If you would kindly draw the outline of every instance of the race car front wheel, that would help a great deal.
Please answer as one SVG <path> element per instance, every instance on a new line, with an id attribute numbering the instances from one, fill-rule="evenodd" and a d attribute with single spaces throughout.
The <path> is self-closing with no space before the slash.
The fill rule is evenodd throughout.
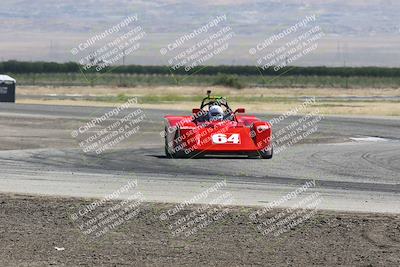
<path id="1" fill-rule="evenodd" d="M 165 126 L 165 138 L 164 136 L 165 142 L 165 154 L 167 158 L 172 158 L 173 156 L 169 151 L 168 147 L 167 134 L 167 129 Z"/>
<path id="2" fill-rule="evenodd" d="M 187 158 L 190 156 L 187 154 L 182 150 L 180 150 L 174 151 L 174 148 L 173 151 L 174 152 L 169 152 L 169 147 L 166 135 L 165 138 L 165 154 L 167 158 Z M 179 135 L 179 131 L 176 131 L 176 133 L 174 137 L 174 141 L 173 142 L 178 139 Z M 165 128 L 165 131 L 167 131 L 167 128 Z"/>
<path id="3" fill-rule="evenodd" d="M 264 159 L 271 159 L 273 156 L 273 148 L 272 146 L 270 150 L 263 150 L 259 151 L 260 157 Z"/>

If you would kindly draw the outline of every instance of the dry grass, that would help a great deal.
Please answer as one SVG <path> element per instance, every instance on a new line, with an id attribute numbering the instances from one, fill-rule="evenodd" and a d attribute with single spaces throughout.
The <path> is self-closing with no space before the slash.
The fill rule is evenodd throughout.
<path id="1" fill-rule="evenodd" d="M 299 113 L 305 113 L 316 110 L 318 109 L 321 114 L 332 115 L 340 115 L 385 116 L 400 116 L 400 103 L 382 102 L 351 102 L 347 103 L 339 102 L 319 102 L 313 106 L 300 111 Z M 279 102 L 273 103 L 259 103 L 255 102 L 247 104 L 242 103 L 232 102 L 231 106 L 235 108 L 240 107 L 244 107 L 248 113 L 254 113 L 264 112 L 269 113 L 283 113 L 296 107 L 301 102 L 283 103 Z M 23 99 L 16 102 L 20 104 L 37 104 L 60 105 L 84 106 L 115 107 L 118 103 L 93 101 L 73 100 L 39 100 Z M 169 109 L 190 111 L 194 107 L 196 107 L 200 104 L 196 102 L 187 102 L 183 103 L 177 103 L 173 104 L 169 103 L 159 104 L 138 104 L 137 107 L 157 109 Z"/>
<path id="2" fill-rule="evenodd" d="M 112 87 L 84 87 L 80 86 L 72 87 L 54 87 L 32 86 L 18 86 L 18 94 L 25 95 L 67 94 L 92 95 L 100 96 L 121 94 L 142 96 L 149 95 L 205 95 L 207 90 L 212 90 L 216 95 L 233 96 L 255 96 L 284 97 L 294 96 L 298 97 L 305 96 L 318 96 L 322 97 L 327 96 L 400 96 L 400 88 L 376 89 L 371 88 L 359 89 L 315 88 L 245 88 L 240 90 L 223 87 L 180 86 L 145 87 L 124 88 Z"/>
<path id="3" fill-rule="evenodd" d="M 296 107 L 302 101 L 298 100 L 286 100 L 284 98 L 314 96 L 318 97 L 333 96 L 357 96 L 361 97 L 366 96 L 400 96 L 400 89 L 323 89 L 319 88 L 295 89 L 278 89 L 262 88 L 237 90 L 223 87 L 152 87 L 118 88 L 94 87 L 26 87 L 20 86 L 18 89 L 18 94 L 27 95 L 47 95 L 52 94 L 67 95 L 84 95 L 107 96 L 114 96 L 118 94 L 124 94 L 130 96 L 168 96 L 170 100 L 165 102 L 155 103 L 146 103 L 137 105 L 144 108 L 175 109 L 188 111 L 200 104 L 196 101 L 170 101 L 175 96 L 198 96 L 205 95 L 207 90 L 212 89 L 215 94 L 234 98 L 236 101 L 230 101 L 232 107 L 242 107 L 246 108 L 248 112 L 259 112 L 282 113 Z M 331 101 L 319 101 L 314 105 L 302 111 L 304 113 L 318 109 L 322 114 L 331 115 L 357 115 L 380 116 L 400 116 L 400 105 L 398 102 L 380 101 Z M 19 99 L 16 103 L 34 104 L 72 105 L 77 106 L 115 106 L 119 104 L 109 101 L 63 100 L 27 99 Z M 253 101 L 237 101 L 237 97 L 249 98 Z M 257 97 L 268 97 L 268 100 L 258 101 Z"/>

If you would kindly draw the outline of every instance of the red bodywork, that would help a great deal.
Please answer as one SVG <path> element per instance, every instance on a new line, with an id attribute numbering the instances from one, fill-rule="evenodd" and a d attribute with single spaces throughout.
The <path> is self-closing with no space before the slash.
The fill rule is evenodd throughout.
<path id="1" fill-rule="evenodd" d="M 263 152 L 271 152 L 272 146 L 272 129 L 270 123 L 259 119 L 254 116 L 234 114 L 231 120 L 198 122 L 191 116 L 173 116 L 169 115 L 165 116 L 165 127 L 166 135 L 165 137 L 166 153 L 176 155 L 178 157 L 189 156 L 191 157 L 200 154 L 241 154 L 256 155 Z"/>

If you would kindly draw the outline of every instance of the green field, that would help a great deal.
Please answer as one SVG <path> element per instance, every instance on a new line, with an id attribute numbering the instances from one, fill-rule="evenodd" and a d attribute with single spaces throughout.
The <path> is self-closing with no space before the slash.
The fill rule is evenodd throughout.
<path id="1" fill-rule="evenodd" d="M 150 86 L 177 85 L 206 86 L 221 85 L 239 89 L 245 87 L 255 87 L 314 88 L 400 88 L 400 77 L 383 77 L 353 76 L 349 77 L 333 76 L 271 76 L 253 75 L 249 76 L 239 75 L 173 75 L 151 74 L 129 74 L 107 73 L 91 73 L 87 74 L 75 73 L 29 73 L 25 74 L 11 74 L 17 81 L 19 85 L 56 86 L 100 86 L 98 85 L 121 87 Z"/>

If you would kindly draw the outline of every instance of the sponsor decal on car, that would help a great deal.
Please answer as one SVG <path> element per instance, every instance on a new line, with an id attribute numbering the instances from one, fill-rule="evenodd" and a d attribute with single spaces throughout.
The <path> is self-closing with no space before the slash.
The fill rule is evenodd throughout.
<path id="1" fill-rule="evenodd" d="M 213 144 L 240 144 L 240 134 L 236 133 L 232 134 L 226 134 L 218 133 L 212 135 L 212 140 Z"/>

